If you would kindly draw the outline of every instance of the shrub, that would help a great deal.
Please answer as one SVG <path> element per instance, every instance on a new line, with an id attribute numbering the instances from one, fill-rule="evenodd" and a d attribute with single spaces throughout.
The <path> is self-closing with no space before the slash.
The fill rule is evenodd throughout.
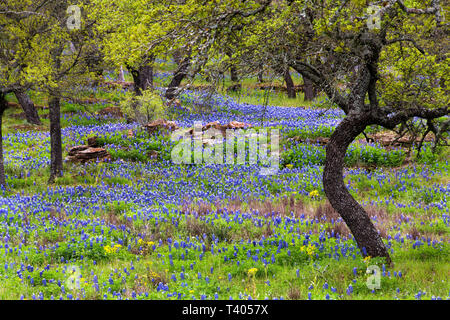
<path id="1" fill-rule="evenodd" d="M 150 89 L 143 91 L 141 96 L 137 96 L 133 93 L 129 92 L 123 97 L 120 103 L 121 108 L 127 116 L 134 119 L 141 124 L 144 124 L 155 119 L 160 118 L 164 116 L 166 111 L 161 97 L 154 91 Z"/>

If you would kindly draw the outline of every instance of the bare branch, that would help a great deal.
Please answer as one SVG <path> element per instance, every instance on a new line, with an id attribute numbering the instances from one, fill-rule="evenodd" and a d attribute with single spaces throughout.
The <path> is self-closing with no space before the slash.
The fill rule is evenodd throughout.
<path id="1" fill-rule="evenodd" d="M 404 41 L 411 42 L 417 50 L 421 52 L 423 54 L 425 54 L 425 51 L 419 46 L 415 40 L 409 37 L 401 37 L 399 38 L 394 39 L 390 40 L 387 40 L 386 43 L 388 45 L 395 43 Z"/>
<path id="2" fill-rule="evenodd" d="M 415 106 L 408 108 L 402 109 L 398 111 L 394 111 L 393 107 L 380 108 L 372 111 L 372 117 L 375 123 L 389 129 L 393 129 L 399 124 L 413 117 L 416 117 L 424 119 L 430 120 L 446 116 L 450 114 L 450 106 L 443 107 L 434 109 L 429 109 L 419 106 Z"/>

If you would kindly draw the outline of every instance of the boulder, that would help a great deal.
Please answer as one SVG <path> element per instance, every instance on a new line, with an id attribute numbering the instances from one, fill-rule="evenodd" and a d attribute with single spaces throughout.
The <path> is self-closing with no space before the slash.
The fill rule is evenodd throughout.
<path id="1" fill-rule="evenodd" d="M 118 107 L 106 107 L 99 111 L 98 114 L 104 116 L 112 116 L 122 118 L 123 116 L 123 114 L 120 108 Z"/>
<path id="2" fill-rule="evenodd" d="M 143 126 L 145 127 L 142 128 L 146 129 L 149 135 L 153 135 L 154 133 L 159 131 L 164 132 L 171 132 L 176 130 L 179 128 L 177 124 L 173 121 L 169 121 L 164 119 L 160 119 L 153 121 Z"/>
<path id="3" fill-rule="evenodd" d="M 250 124 L 245 123 L 236 121 L 232 121 L 225 127 L 228 129 L 243 129 L 248 127 L 252 127 L 252 125 Z"/>
<path id="4" fill-rule="evenodd" d="M 105 148 L 95 147 L 87 145 L 78 145 L 80 146 L 75 146 L 69 149 L 68 153 L 68 157 L 66 157 L 66 160 L 69 161 L 85 163 L 85 162 L 98 160 L 103 161 L 110 160 L 111 156 L 110 155 Z M 96 138 L 95 136 L 91 138 Z M 95 142 L 96 144 L 96 139 Z"/>
<path id="5" fill-rule="evenodd" d="M 89 137 L 87 140 L 89 148 L 90 147 L 98 147 L 97 136 L 92 136 L 94 137 Z"/>
<path id="6" fill-rule="evenodd" d="M 225 125 L 221 125 L 217 120 L 213 122 L 208 123 L 202 127 L 202 131 L 205 131 L 211 128 L 212 128 L 216 129 L 220 131 L 225 138 L 226 134 L 226 130 L 229 129 L 242 129 L 250 127 L 253 125 L 245 123 L 236 121 L 232 121 Z M 192 128 L 187 132 L 191 135 L 193 134 L 194 129 Z"/>

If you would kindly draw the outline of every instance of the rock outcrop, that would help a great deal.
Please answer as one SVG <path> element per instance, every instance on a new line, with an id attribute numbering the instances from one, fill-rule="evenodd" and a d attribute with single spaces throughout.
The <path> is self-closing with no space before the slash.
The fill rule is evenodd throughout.
<path id="1" fill-rule="evenodd" d="M 172 132 L 178 129 L 179 128 L 177 124 L 173 121 L 169 121 L 164 119 L 159 119 L 154 121 L 153 121 L 143 126 L 143 128 L 147 131 L 149 135 L 153 135 L 156 132 L 168 132 L 166 133 Z"/>
<path id="2" fill-rule="evenodd" d="M 107 161 L 112 159 L 110 155 L 105 148 L 98 147 L 97 137 L 89 137 L 88 140 L 88 145 L 82 145 L 71 147 L 68 152 L 68 156 L 65 159 L 68 161 L 85 163 L 91 161 Z"/>

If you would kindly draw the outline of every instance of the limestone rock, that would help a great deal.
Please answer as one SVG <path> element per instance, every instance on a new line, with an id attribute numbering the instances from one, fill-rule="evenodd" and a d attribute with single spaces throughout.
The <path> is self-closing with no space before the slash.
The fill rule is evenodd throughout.
<path id="1" fill-rule="evenodd" d="M 94 161 L 98 159 L 101 161 L 111 160 L 111 156 L 110 155 L 105 148 L 95 147 L 88 145 L 78 145 L 80 146 L 75 146 L 69 149 L 68 156 L 66 159 L 68 161 L 79 162 L 84 163 L 90 161 Z M 95 136 L 91 138 L 96 138 Z M 96 144 L 96 139 L 95 142 Z"/>
<path id="2" fill-rule="evenodd" d="M 112 116 L 122 118 L 123 116 L 123 114 L 120 108 L 118 107 L 106 107 L 99 111 L 98 114 L 104 116 Z"/>
<path id="3" fill-rule="evenodd" d="M 159 119 L 154 121 L 153 121 L 143 126 L 145 127 L 142 127 L 148 131 L 149 135 L 151 135 L 158 131 L 162 131 L 171 132 L 176 130 L 179 128 L 177 124 L 173 121 L 169 121 L 164 119 Z"/>

